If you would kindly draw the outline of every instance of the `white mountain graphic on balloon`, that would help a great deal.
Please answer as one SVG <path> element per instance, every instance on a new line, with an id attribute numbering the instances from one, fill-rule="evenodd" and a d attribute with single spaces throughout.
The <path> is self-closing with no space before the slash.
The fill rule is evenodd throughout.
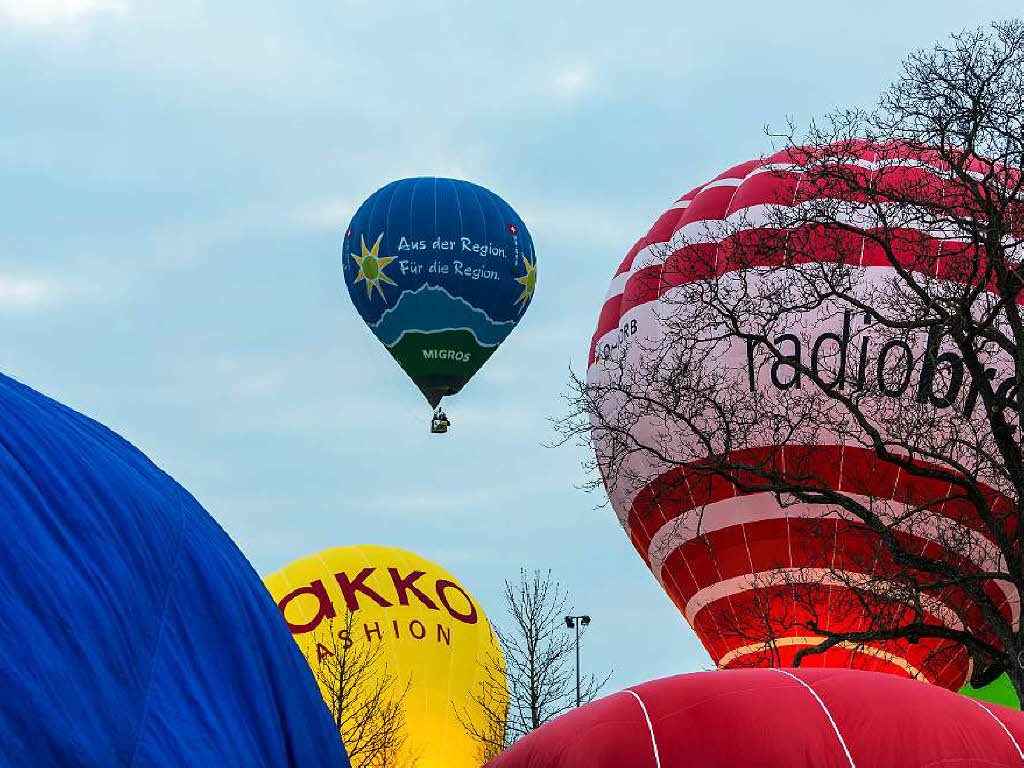
<path id="1" fill-rule="evenodd" d="M 384 312 L 378 321 L 369 325 L 374 334 L 387 346 L 393 346 L 407 333 L 430 333 L 449 330 L 464 330 L 470 332 L 481 346 L 494 347 L 501 343 L 508 335 L 516 324 L 515 320 L 501 322 L 492 320 L 483 310 L 474 307 L 462 298 L 454 296 L 439 286 L 424 285 L 414 291 L 403 292 L 395 305 Z"/>

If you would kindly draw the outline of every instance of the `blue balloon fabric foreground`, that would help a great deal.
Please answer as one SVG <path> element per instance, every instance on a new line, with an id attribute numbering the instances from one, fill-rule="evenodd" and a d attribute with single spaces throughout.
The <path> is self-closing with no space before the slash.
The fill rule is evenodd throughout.
<path id="1" fill-rule="evenodd" d="M 515 327 L 532 300 L 536 284 L 536 258 L 531 237 L 520 217 L 501 197 L 482 187 L 462 180 L 423 177 L 392 182 L 371 195 L 356 212 L 346 233 L 342 258 L 345 281 L 356 310 L 434 407 L 442 397 L 457 393 Z"/>
<path id="2" fill-rule="evenodd" d="M 307 665 L 261 580 L 234 543 L 192 496 L 130 444 L 100 424 L 0 374 L 0 680 L 0 766 L 176 768 L 191 767 L 348 768 L 349 762 Z"/>

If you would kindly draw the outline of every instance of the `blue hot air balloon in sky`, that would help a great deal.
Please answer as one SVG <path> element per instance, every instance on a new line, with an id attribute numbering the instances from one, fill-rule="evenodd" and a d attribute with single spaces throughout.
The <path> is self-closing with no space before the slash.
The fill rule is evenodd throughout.
<path id="1" fill-rule="evenodd" d="M 309 668 L 268 592 L 242 553 L 192 496 L 130 444 L 100 424 L 0 374 L 0 628 L 0 766 L 139 768 L 202 768 L 236 766 L 267 768 L 348 768 L 344 750 Z"/>
<path id="2" fill-rule="evenodd" d="M 462 180 L 422 177 L 391 182 L 370 196 L 359 208 L 346 231 L 343 253 L 343 271 L 349 294 L 359 314 L 435 408 L 444 396 L 457 393 L 516 326 L 532 300 L 536 284 L 536 256 L 531 238 L 521 218 L 502 198 L 482 187 Z"/>

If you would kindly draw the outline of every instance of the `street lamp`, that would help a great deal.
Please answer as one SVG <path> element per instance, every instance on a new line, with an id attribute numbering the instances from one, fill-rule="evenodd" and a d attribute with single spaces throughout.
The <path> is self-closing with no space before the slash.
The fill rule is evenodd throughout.
<path id="1" fill-rule="evenodd" d="M 579 643 L 580 631 L 580 626 L 587 627 L 592 619 L 587 615 L 573 616 L 567 615 L 565 618 L 567 628 L 571 629 L 575 628 L 576 632 L 575 648 L 576 652 L 576 706 L 579 707 L 581 703 L 580 674 L 580 647 Z"/>

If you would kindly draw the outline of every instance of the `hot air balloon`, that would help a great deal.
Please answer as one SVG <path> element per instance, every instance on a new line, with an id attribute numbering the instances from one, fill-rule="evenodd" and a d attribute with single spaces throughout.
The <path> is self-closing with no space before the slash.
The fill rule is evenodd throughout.
<path id="1" fill-rule="evenodd" d="M 477 736 L 490 726 L 488 720 L 507 705 L 504 683 L 504 660 L 496 638 L 481 607 L 447 570 L 413 553 L 398 548 L 371 546 L 333 548 L 294 562 L 264 580 L 311 667 L 339 662 L 331 655 L 341 653 L 335 639 L 342 638 L 341 650 L 353 643 L 383 646 L 396 689 L 410 688 L 403 698 L 408 753 L 418 757 L 418 768 L 469 768 L 479 765 L 482 745 Z M 497 708 L 481 709 L 478 699 L 497 694 Z M 330 706 L 333 693 L 323 685 L 323 696 Z"/>
<path id="2" fill-rule="evenodd" d="M 488 765 L 492 768 L 729 768 L 744 766 L 763 768 L 927 768 L 949 765 L 1010 768 L 1024 762 L 1024 713 L 972 700 L 927 683 L 876 673 L 843 669 L 826 670 L 797 668 L 733 670 L 680 675 L 638 685 L 573 710 L 526 736 Z"/>
<path id="3" fill-rule="evenodd" d="M 777 238 L 772 211 L 836 197 L 835 187 L 808 182 L 800 165 L 808 161 L 790 151 L 735 166 L 679 198 L 632 248 L 614 274 L 590 348 L 588 379 L 593 391 L 612 392 L 598 406 L 601 419 L 633 418 L 626 428 L 643 444 L 662 436 L 666 460 L 639 450 L 612 464 L 601 440 L 615 440 L 595 422 L 594 435 L 610 500 L 631 541 L 719 666 L 792 665 L 795 654 L 824 640 L 804 627 L 816 622 L 842 632 L 866 627 L 856 585 L 875 568 L 885 568 L 884 546 L 846 510 L 784 498 L 750 484 L 741 491 L 726 478 L 701 469 L 717 457 L 697 443 L 692 425 L 624 410 L 614 387 L 631 387 L 629 373 L 662 365 L 670 319 L 688 311 L 685 296 L 736 287 L 736 295 L 760 297 L 758 285 L 774 286 L 821 265 L 841 263 L 851 284 L 866 297 L 884 289 L 895 268 L 882 249 L 864 236 L 816 237 L 816 229 L 782 230 L 781 235 L 808 244 L 800 262 L 779 267 L 774 252 L 757 251 L 758 237 Z M 1008 567 L 973 506 L 949 498 L 951 483 L 916 476 L 878 458 L 856 423 L 829 431 L 822 420 L 785 438 L 758 427 L 757 415 L 749 415 L 751 427 L 738 433 L 727 457 L 750 464 L 760 462 L 863 500 L 891 520 L 919 507 L 932 516 L 911 531 L 893 530 L 909 548 L 982 573 Z M 834 385 L 863 394 L 862 406 L 906 413 L 934 405 L 936 435 L 963 412 L 964 432 L 983 428 L 972 420 L 970 379 L 957 355 L 922 332 L 913 345 L 890 338 L 847 306 L 827 298 L 771 319 L 777 344 L 833 366 Z M 718 337 L 714 319 L 702 315 L 695 325 L 704 356 L 692 364 L 720 380 L 715 390 L 770 403 L 799 403 L 810 411 L 832 407 L 822 390 L 788 376 L 783 363 L 765 364 L 740 336 Z M 951 641 L 922 638 L 920 642 L 898 641 L 842 645 L 803 658 L 802 665 L 850 666 L 923 678 L 957 691 L 971 674 L 967 650 Z M 847 153 L 850 166 L 939 190 L 948 190 L 948 176 L 928 154 L 896 145 L 882 147 L 864 142 L 813 150 L 823 155 Z M 919 221 L 904 234 L 908 253 L 928 252 L 928 277 L 953 282 L 963 245 L 946 241 Z M 929 622 L 984 632 L 975 607 L 948 590 L 925 599 Z M 1010 624 L 1019 623 L 1020 599 L 1013 584 L 990 579 L 982 586 Z M 1014 503 L 997 489 L 998 478 L 981 477 L 982 492 L 993 513 L 1015 526 Z M 764 619 L 765 633 L 755 638 L 734 629 L 736 616 Z M 993 358 L 992 377 L 1012 383 L 1012 363 Z M 950 550 L 955 541 L 970 542 L 969 555 Z M 908 256 L 905 269 L 924 268 Z"/>
<path id="4" fill-rule="evenodd" d="M 519 215 L 501 198 L 483 187 L 465 181 L 442 178 L 412 178 L 389 183 L 370 196 L 358 209 L 345 234 L 342 263 L 345 281 L 356 311 L 437 411 L 433 426 L 436 432 L 446 431 L 448 424 L 439 408 L 441 398 L 458 393 L 519 322 L 534 296 L 537 266 L 532 239 Z"/>
<path id="5" fill-rule="evenodd" d="M 309 670 L 260 579 L 234 543 L 191 495 L 125 440 L 94 421 L 6 377 L 0 375 L 0 478 L 0 584 L 0 764 L 7 766 L 149 766 L 153 768 L 228 766 L 344 768 L 348 761 Z"/>

